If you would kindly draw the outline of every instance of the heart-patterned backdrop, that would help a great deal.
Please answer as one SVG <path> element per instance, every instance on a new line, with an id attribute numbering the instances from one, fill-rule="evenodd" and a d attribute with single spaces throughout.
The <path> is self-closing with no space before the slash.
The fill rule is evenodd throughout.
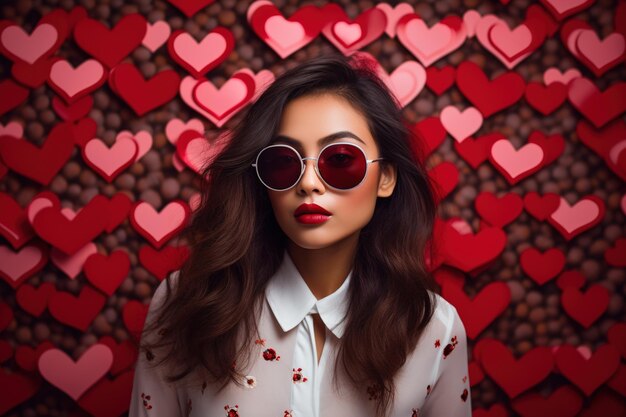
<path id="1" fill-rule="evenodd" d="M 402 104 L 404 117 L 426 142 L 428 171 L 441 188 L 440 211 L 433 237 L 442 249 L 430 264 L 443 296 L 456 307 L 467 329 L 469 373 L 474 417 L 626 416 L 626 222 L 626 91 L 625 72 L 626 0 L 427 0 L 393 4 L 372 2 L 187 0 L 27 0 L 0 4 L 0 332 L 0 414 L 10 416 L 119 416 L 128 413 L 137 341 L 153 291 L 161 280 L 184 263 L 189 250 L 177 236 L 197 207 L 200 169 L 228 143 L 228 130 L 275 77 L 298 63 L 326 53 L 361 54 L 375 63 L 381 76 Z"/>

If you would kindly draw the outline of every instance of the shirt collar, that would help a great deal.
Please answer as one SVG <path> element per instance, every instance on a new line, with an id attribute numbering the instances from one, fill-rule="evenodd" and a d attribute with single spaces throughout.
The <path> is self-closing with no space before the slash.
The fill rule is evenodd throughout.
<path id="1" fill-rule="evenodd" d="M 321 299 L 317 300 L 300 274 L 287 251 L 285 251 L 282 263 L 276 272 L 271 278 L 267 286 L 265 293 L 268 302 L 283 331 L 287 332 L 297 325 L 310 313 L 319 313 L 320 317 L 326 326 L 330 330 L 339 338 L 343 336 L 345 324 L 344 318 L 347 312 L 347 292 L 352 273 L 352 269 L 340 287 L 333 293 Z"/>

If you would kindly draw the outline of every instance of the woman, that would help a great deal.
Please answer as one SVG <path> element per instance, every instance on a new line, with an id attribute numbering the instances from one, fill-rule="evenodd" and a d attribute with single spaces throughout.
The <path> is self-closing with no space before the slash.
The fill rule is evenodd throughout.
<path id="1" fill-rule="evenodd" d="M 159 285 L 151 302 L 135 376 L 129 416 L 238 416 L 245 417 L 422 416 L 471 417 L 466 332 L 455 308 L 438 295 L 424 261 L 437 207 L 416 139 L 403 122 L 399 104 L 365 59 L 337 55 L 317 58 L 285 72 L 267 88 L 233 130 L 230 143 L 205 171 L 201 202 L 185 234 L 192 252 L 184 266 Z"/>

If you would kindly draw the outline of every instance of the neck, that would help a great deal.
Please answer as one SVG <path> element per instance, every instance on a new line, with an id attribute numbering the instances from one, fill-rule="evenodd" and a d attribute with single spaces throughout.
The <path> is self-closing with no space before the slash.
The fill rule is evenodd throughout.
<path id="1" fill-rule="evenodd" d="M 333 245 L 319 249 L 307 249 L 299 246 L 289 240 L 287 247 L 287 251 L 293 262 L 311 291 L 317 299 L 321 299 L 335 292 L 344 282 L 353 266 L 355 256 L 356 252 L 359 234 L 355 233 L 347 238 L 340 241 Z"/>

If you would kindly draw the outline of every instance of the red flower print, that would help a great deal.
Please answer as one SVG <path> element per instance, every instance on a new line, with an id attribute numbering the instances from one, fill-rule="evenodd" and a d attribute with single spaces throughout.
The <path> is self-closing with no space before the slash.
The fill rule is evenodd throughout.
<path id="1" fill-rule="evenodd" d="M 453 351 L 455 347 L 458 343 L 457 338 L 457 336 L 455 336 L 451 338 L 451 343 L 447 344 L 444 349 L 443 354 L 445 360 L 449 354 Z"/>
<path id="2" fill-rule="evenodd" d="M 441 347 L 440 346 L 441 344 L 440 339 L 437 339 L 434 344 L 435 348 Z"/>
<path id="3" fill-rule="evenodd" d="M 260 345 L 265 346 L 266 339 L 260 338 L 262 339 L 259 339 L 255 340 L 255 344 L 259 344 Z"/>
<path id="4" fill-rule="evenodd" d="M 262 354 L 263 358 L 267 361 L 275 361 L 273 360 L 279 361 L 280 357 L 273 348 L 269 348 L 262 352 Z"/>
<path id="5" fill-rule="evenodd" d="M 282 417 L 293 417 L 292 412 L 292 411 L 290 408 L 289 410 L 285 410 L 284 412 L 284 416 Z"/>
<path id="6" fill-rule="evenodd" d="M 226 416 L 229 417 L 239 417 L 238 410 L 238 405 L 235 405 L 234 408 L 231 408 L 228 404 L 223 408 L 227 411 Z"/>
<path id="7" fill-rule="evenodd" d="M 468 397 L 468 393 L 469 394 L 467 389 L 464 389 L 462 395 L 461 394 L 461 398 L 465 403 Z"/>
<path id="8" fill-rule="evenodd" d="M 462 379 L 463 383 L 465 383 L 466 382 L 468 378 L 466 374 Z"/>
<path id="9" fill-rule="evenodd" d="M 420 409 L 418 408 L 413 408 L 412 411 L 411 417 L 418 417 Z"/>
<path id="10" fill-rule="evenodd" d="M 293 383 L 297 383 L 306 382 L 308 379 L 302 375 L 302 368 L 298 368 L 297 371 L 294 367 L 293 369 L 293 373 L 292 377 Z"/>
<path id="11" fill-rule="evenodd" d="M 150 395 L 146 395 L 146 394 L 142 392 L 141 395 L 141 397 L 143 401 L 144 408 L 148 410 L 152 409 L 152 405 L 149 404 L 151 397 Z"/>

